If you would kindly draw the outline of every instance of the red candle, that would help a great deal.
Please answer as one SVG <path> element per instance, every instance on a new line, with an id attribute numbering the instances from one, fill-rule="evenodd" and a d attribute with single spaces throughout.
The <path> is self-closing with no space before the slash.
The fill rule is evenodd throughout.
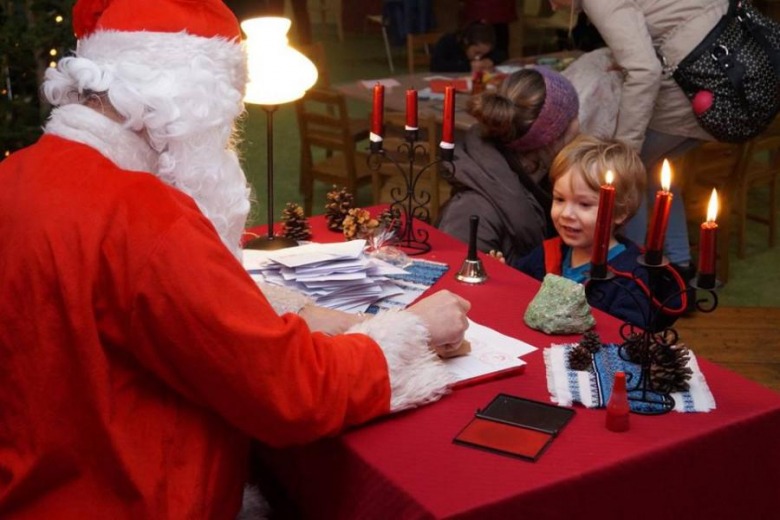
<path id="1" fill-rule="evenodd" d="M 671 182 L 671 169 L 667 159 L 663 161 L 662 174 L 662 190 L 657 192 L 651 220 L 646 242 L 646 259 L 648 263 L 656 265 L 661 263 L 663 255 L 663 249 L 665 236 L 673 195 L 669 190 Z"/>
<path id="2" fill-rule="evenodd" d="M 417 91 L 413 89 L 408 89 L 406 92 L 406 130 L 418 130 L 418 100 Z"/>
<path id="3" fill-rule="evenodd" d="M 591 263 L 594 267 L 606 265 L 612 229 L 615 194 L 615 188 L 612 184 L 614 175 L 612 171 L 606 171 L 606 183 L 600 187 L 599 205 L 598 209 L 595 234 L 592 250 Z"/>
<path id="4" fill-rule="evenodd" d="M 708 205 L 707 220 L 701 224 L 699 250 L 699 261 L 698 270 L 701 275 L 714 275 L 716 268 L 716 252 L 717 232 L 718 226 L 716 222 L 718 207 L 717 194 L 714 188 Z"/>
<path id="5" fill-rule="evenodd" d="M 455 105 L 455 89 L 452 85 L 445 87 L 445 96 L 443 113 L 442 148 L 454 148 L 454 127 Z"/>
<path id="6" fill-rule="evenodd" d="M 384 85 L 378 83 L 374 86 L 373 97 L 373 106 L 371 130 L 371 141 L 381 141 L 383 136 L 383 123 L 384 101 Z"/>

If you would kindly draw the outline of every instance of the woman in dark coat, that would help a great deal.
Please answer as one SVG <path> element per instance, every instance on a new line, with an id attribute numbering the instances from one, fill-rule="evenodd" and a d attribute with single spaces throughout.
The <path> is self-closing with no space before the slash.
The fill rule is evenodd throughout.
<path id="1" fill-rule="evenodd" d="M 443 209 L 439 228 L 464 242 L 468 240 L 469 216 L 473 214 L 480 216 L 478 248 L 486 253 L 492 250 L 501 251 L 509 262 L 522 257 L 554 233 L 548 218 L 552 200 L 548 174 L 553 157 L 579 132 L 577 94 L 570 82 L 558 73 L 543 67 L 519 71 L 509 76 L 496 92 L 485 92 L 470 101 L 469 112 L 479 121 L 467 133 L 465 141 L 457 146 L 455 152 L 456 174 L 452 181 L 453 196 Z"/>

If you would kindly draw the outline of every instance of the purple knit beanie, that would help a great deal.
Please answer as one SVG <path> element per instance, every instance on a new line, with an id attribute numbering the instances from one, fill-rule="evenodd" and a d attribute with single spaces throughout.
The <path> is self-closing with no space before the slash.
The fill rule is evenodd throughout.
<path id="1" fill-rule="evenodd" d="M 578 95 L 572 84 L 565 77 L 549 68 L 541 66 L 535 66 L 531 68 L 540 73 L 544 80 L 546 91 L 545 100 L 539 115 L 525 134 L 507 145 L 510 148 L 519 152 L 527 152 L 547 146 L 559 139 L 565 132 L 573 119 L 577 117 L 579 109 Z"/>

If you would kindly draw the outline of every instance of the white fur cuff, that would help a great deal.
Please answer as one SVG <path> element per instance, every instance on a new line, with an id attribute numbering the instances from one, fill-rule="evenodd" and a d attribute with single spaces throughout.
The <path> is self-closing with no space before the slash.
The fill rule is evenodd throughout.
<path id="1" fill-rule="evenodd" d="M 391 390 L 391 411 L 395 412 L 431 402 L 437 400 L 448 391 L 448 387 L 453 381 L 453 377 L 446 369 L 443 363 L 429 347 L 429 333 L 422 320 L 411 312 L 401 311 L 387 311 L 352 327 L 346 333 L 362 333 L 374 339 L 382 349 L 388 365 Z"/>
<path id="2" fill-rule="evenodd" d="M 298 292 L 282 287 L 261 282 L 257 282 L 258 286 L 275 311 L 280 316 L 287 313 L 299 313 L 304 306 L 313 303 L 313 300 Z"/>
<path id="3" fill-rule="evenodd" d="M 269 517 L 270 509 L 269 505 L 256 486 L 245 484 L 241 509 L 235 520 L 265 520 Z"/>

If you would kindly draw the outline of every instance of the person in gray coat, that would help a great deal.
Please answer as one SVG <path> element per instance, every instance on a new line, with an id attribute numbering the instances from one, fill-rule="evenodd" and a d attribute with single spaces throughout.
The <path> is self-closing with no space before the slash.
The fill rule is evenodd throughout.
<path id="1" fill-rule="evenodd" d="M 465 242 L 469 239 L 469 215 L 478 215 L 480 219 L 477 247 L 484 252 L 500 251 L 509 263 L 525 255 L 555 232 L 548 218 L 552 200 L 548 171 L 554 157 L 579 131 L 577 94 L 570 82 L 560 74 L 542 66 L 515 72 L 506 79 L 496 92 L 484 92 L 469 101 L 469 113 L 479 121 L 468 130 L 464 142 L 455 149 L 455 176 L 451 181 L 453 195 L 442 210 L 439 229 Z"/>

